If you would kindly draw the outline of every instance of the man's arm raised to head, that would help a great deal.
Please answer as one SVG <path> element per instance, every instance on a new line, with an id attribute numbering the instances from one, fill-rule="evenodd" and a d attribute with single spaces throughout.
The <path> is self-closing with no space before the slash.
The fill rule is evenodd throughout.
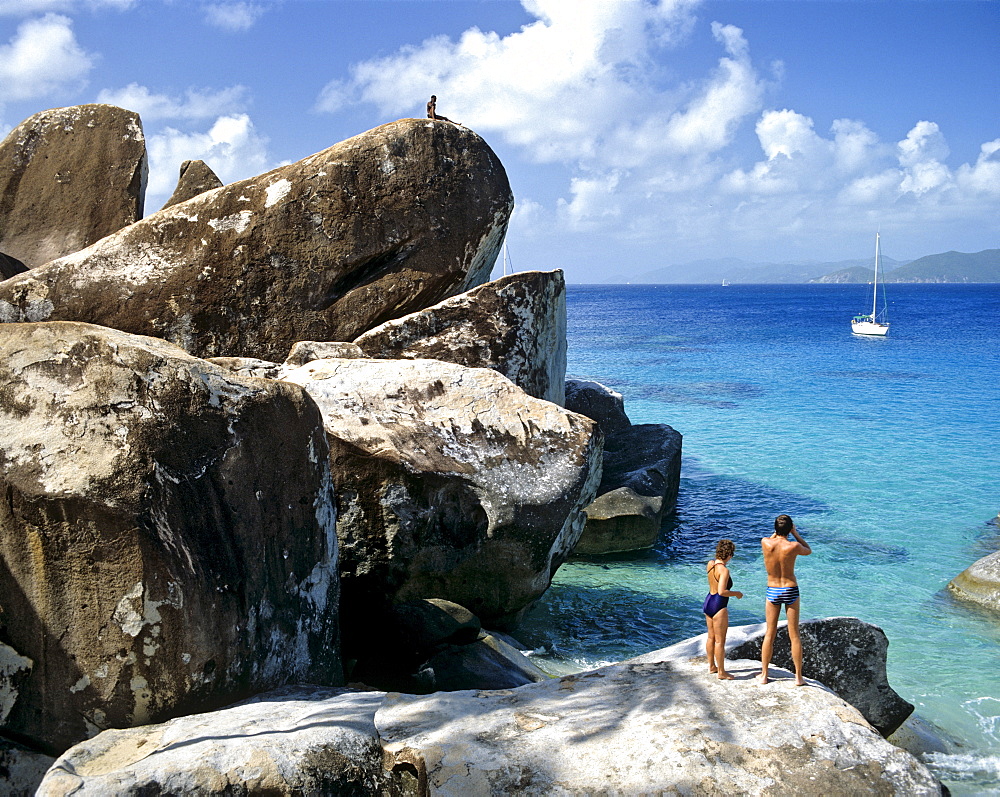
<path id="1" fill-rule="evenodd" d="M 812 549 L 801 536 L 794 524 L 792 527 L 792 534 L 803 550 L 799 551 L 799 555 L 808 555 L 812 553 Z"/>

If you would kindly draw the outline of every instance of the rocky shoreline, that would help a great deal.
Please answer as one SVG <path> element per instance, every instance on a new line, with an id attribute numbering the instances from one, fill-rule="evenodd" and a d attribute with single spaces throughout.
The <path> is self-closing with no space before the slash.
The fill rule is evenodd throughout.
<path id="1" fill-rule="evenodd" d="M 520 273 L 488 282 L 514 203 L 503 165 L 473 131 L 442 120 L 399 120 L 257 177 L 223 187 L 206 164 L 186 162 L 168 206 L 141 219 L 145 149 L 140 120 L 126 110 L 97 105 L 43 112 L 17 127 L 0 147 L 7 203 L 0 221 L 0 488 L 0 766 L 10 794 L 277 793 L 411 794 L 794 791 L 939 794 L 942 788 L 920 761 L 884 740 L 912 710 L 885 681 L 885 634 L 857 620 L 818 620 L 807 670 L 815 688 L 710 682 L 697 649 L 671 649 L 585 674 L 549 679 L 507 637 L 569 556 L 648 548 L 677 501 L 682 438 L 667 425 L 631 425 L 621 396 L 598 384 L 566 379 L 565 283 L 561 271 Z M 748 631 L 733 667 L 749 674 L 754 644 Z M 93 205 L 117 209 L 94 227 Z"/>

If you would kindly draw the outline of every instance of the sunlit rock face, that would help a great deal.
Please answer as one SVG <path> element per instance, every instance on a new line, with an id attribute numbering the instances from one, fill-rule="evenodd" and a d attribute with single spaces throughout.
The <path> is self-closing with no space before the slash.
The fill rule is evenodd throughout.
<path id="1" fill-rule="evenodd" d="M 375 715 L 375 726 L 386 752 L 385 769 L 416 771 L 428 794 L 880 794 L 941 795 L 943 790 L 925 765 L 908 753 L 885 741 L 852 706 L 819 686 L 797 688 L 787 683 L 758 687 L 749 675 L 759 663 L 734 661 L 730 669 L 739 679 L 721 684 L 702 661 L 672 660 L 649 663 L 625 663 L 507 690 L 442 692 L 425 696 L 389 693 Z"/>
<path id="2" fill-rule="evenodd" d="M 0 592 L 6 641 L 32 664 L 3 723 L 5 730 L 55 753 L 107 727 L 126 727 L 213 707 L 289 681 L 340 683 L 337 556 L 334 498 L 326 439 L 317 405 L 296 384 L 241 377 L 190 355 L 170 343 L 80 323 L 0 324 Z"/>
<path id="3" fill-rule="evenodd" d="M 469 608 L 490 627 L 509 627 L 548 586 L 554 571 L 568 557 L 583 527 L 582 509 L 592 498 L 600 477 L 601 437 L 590 420 L 530 396 L 495 371 L 429 360 L 325 359 L 306 364 L 282 378 L 302 385 L 320 406 L 330 444 L 331 468 L 337 489 L 345 647 L 378 643 L 374 622 L 393 603 L 423 598 L 443 598 Z"/>
<path id="4" fill-rule="evenodd" d="M 492 368 L 507 377 L 530 395 L 562 405 L 565 399 L 566 343 L 565 279 L 559 270 L 550 272 L 522 272 L 503 277 L 416 313 L 388 322 L 358 337 L 355 342 L 369 357 L 391 359 L 436 359 L 473 367 Z"/>
<path id="5" fill-rule="evenodd" d="M 488 280 L 514 203 L 504 168 L 487 144 L 473 132 L 446 122 L 409 119 L 383 125 L 288 166 L 208 192 L 158 212 L 81 251 L 0 283 L 0 321 L 68 320 L 95 323 L 138 334 L 166 338 L 199 357 L 238 356 L 281 362 L 296 341 L 349 341 L 377 325 L 434 304 Z"/>
<path id="6" fill-rule="evenodd" d="M 147 172 L 146 142 L 138 114 L 111 105 L 91 104 L 43 111 L 20 123 L 0 144 L 0 251 L 32 268 L 80 250 L 138 220 L 142 216 Z"/>
<path id="7" fill-rule="evenodd" d="M 980 559 L 949 582 L 949 590 L 958 597 L 964 600 L 973 602 L 1000 614 L 1000 551 Z"/>

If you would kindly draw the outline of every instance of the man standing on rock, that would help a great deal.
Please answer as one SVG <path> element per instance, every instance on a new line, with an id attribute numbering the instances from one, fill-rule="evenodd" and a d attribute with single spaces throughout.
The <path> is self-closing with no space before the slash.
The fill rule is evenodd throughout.
<path id="1" fill-rule="evenodd" d="M 768 578 L 765 608 L 767 626 L 761 652 L 762 670 L 759 677 L 762 684 L 768 683 L 768 671 L 782 605 L 785 606 L 789 638 L 797 685 L 804 685 L 802 673 L 802 649 L 799 631 L 800 599 L 798 587 L 794 572 L 796 556 L 812 554 L 812 550 L 797 531 L 790 516 L 783 514 L 777 517 L 774 523 L 774 534 L 761 540 L 765 566 Z M 789 539 L 790 533 L 795 539 Z"/>

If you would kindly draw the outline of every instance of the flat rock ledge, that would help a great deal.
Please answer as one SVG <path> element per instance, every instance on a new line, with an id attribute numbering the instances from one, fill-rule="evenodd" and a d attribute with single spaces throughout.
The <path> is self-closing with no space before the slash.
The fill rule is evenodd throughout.
<path id="1" fill-rule="evenodd" d="M 731 663 L 735 681 L 722 682 L 707 673 L 703 657 L 646 663 L 629 662 L 507 690 L 471 690 L 422 696 L 311 687 L 288 687 L 221 711 L 176 719 L 165 724 L 103 733 L 68 750 L 48 771 L 37 792 L 39 796 L 172 793 L 227 794 L 248 792 L 429 795 L 546 794 L 773 794 L 940 795 L 944 790 L 921 761 L 884 740 L 854 708 L 815 682 L 805 688 L 793 687 L 790 673 L 776 669 L 778 680 L 762 688 L 751 679 L 759 664 L 744 660 Z"/>
<path id="2" fill-rule="evenodd" d="M 804 620 L 799 626 L 803 645 L 803 676 L 820 682 L 853 706 L 885 737 L 891 735 L 913 712 L 914 706 L 898 695 L 888 682 L 886 671 L 888 639 L 879 627 L 850 616 Z M 726 642 L 726 659 L 760 661 L 762 641 L 766 630 L 766 623 L 730 627 Z M 706 635 L 702 634 L 669 647 L 634 658 L 632 662 L 650 662 L 704 656 Z M 779 622 L 771 664 L 789 670 L 793 669 L 786 621 Z"/>
<path id="3" fill-rule="evenodd" d="M 979 560 L 949 582 L 948 588 L 955 596 L 967 601 L 974 602 L 995 612 L 1000 612 L 1000 550 Z"/>

